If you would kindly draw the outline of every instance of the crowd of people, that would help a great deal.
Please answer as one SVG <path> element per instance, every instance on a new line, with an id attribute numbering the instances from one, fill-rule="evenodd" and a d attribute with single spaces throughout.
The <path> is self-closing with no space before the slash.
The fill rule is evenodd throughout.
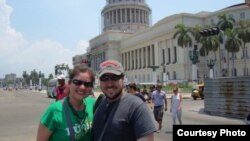
<path id="1" fill-rule="evenodd" d="M 144 85 L 142 91 L 139 88 L 135 83 L 130 83 L 124 91 L 124 69 L 120 62 L 113 60 L 108 60 L 100 64 L 99 81 L 100 79 L 100 87 L 103 94 L 96 99 L 93 92 L 95 77 L 94 72 L 88 67 L 75 66 L 71 72 L 68 82 L 66 84 L 63 76 L 58 76 L 58 83 L 61 84 L 57 87 L 58 95 L 57 100 L 49 105 L 48 107 L 41 116 L 38 128 L 37 137 L 37 141 L 118 141 L 154 141 L 154 133 L 162 131 L 162 122 L 164 111 L 168 110 L 167 105 L 168 105 L 165 91 L 161 90 L 162 86 L 160 85 L 151 86 L 149 92 Z M 172 90 L 174 94 L 171 99 L 170 110 L 173 116 L 173 124 L 176 124 L 176 117 L 181 125 L 181 104 L 182 98 L 177 89 Z"/>

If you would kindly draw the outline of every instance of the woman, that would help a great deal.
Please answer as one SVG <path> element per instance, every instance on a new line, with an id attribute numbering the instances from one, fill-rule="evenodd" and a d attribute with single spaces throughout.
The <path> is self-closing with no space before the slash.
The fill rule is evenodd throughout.
<path id="1" fill-rule="evenodd" d="M 180 125 L 182 124 L 182 120 L 181 118 L 182 114 L 182 110 L 181 106 L 182 98 L 181 94 L 178 92 L 178 88 L 175 88 L 173 91 L 174 95 L 171 98 L 171 105 L 170 112 L 172 112 L 172 114 L 173 124 L 176 125 L 176 117 L 178 120 Z"/>
<path id="2" fill-rule="evenodd" d="M 95 102 L 91 98 L 87 97 L 91 94 L 95 78 L 93 73 L 91 69 L 78 66 L 76 66 L 72 71 L 70 75 L 69 82 L 69 95 L 62 100 L 56 102 L 51 104 L 44 113 L 41 117 L 37 135 L 37 141 L 68 141 L 72 140 L 79 141 L 89 141 L 91 136 L 91 132 L 93 115 L 93 106 Z"/>

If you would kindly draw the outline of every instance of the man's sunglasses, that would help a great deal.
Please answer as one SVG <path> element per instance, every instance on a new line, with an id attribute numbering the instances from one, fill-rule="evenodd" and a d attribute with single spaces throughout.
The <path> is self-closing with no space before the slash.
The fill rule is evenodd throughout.
<path id="1" fill-rule="evenodd" d="M 77 86 L 85 85 L 83 86 L 87 87 L 93 87 L 93 82 L 87 82 L 80 80 L 74 79 L 72 80 L 73 84 L 75 84 Z"/>
<path id="2" fill-rule="evenodd" d="M 116 81 L 122 78 L 124 76 L 122 75 L 103 75 L 100 77 L 100 81 L 101 81 L 105 82 L 109 80 L 114 81 Z"/>

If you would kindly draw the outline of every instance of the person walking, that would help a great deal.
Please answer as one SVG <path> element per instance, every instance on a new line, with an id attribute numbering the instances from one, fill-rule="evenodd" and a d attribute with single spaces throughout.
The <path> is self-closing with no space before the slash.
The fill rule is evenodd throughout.
<path id="1" fill-rule="evenodd" d="M 70 75 L 69 82 L 69 95 L 63 99 L 50 104 L 43 114 L 42 114 L 38 128 L 37 137 L 37 141 L 90 141 L 91 137 L 91 132 L 93 116 L 93 107 L 95 102 L 93 98 L 87 97 L 91 94 L 95 78 L 93 71 L 89 68 L 77 66 L 73 68 L 73 69 Z"/>
<path id="2" fill-rule="evenodd" d="M 149 103 L 150 103 L 149 94 L 147 91 L 146 85 L 143 85 L 142 95 L 143 95 L 145 100 Z"/>
<path id="3" fill-rule="evenodd" d="M 165 91 L 163 91 L 161 90 L 162 86 L 159 84 L 156 85 L 156 90 L 152 92 L 152 102 L 151 102 L 153 106 L 153 111 L 155 119 L 156 120 L 158 124 L 158 128 L 157 132 L 159 133 L 161 131 L 162 127 L 162 123 L 164 112 L 164 108 L 166 112 L 167 110 L 167 100 Z M 165 104 L 165 109 L 164 107 Z M 151 107 L 152 109 L 152 106 Z"/>
<path id="4" fill-rule="evenodd" d="M 176 119 L 178 119 L 179 124 L 182 125 L 182 118 L 181 120 L 182 113 L 182 109 L 181 105 L 182 101 L 182 95 L 178 92 L 178 88 L 174 88 L 173 92 L 174 94 L 171 98 L 171 105 L 170 112 L 172 112 L 172 115 L 173 125 L 176 125 Z"/>
<path id="5" fill-rule="evenodd" d="M 150 104 L 152 101 L 152 94 L 156 89 L 155 85 L 151 85 L 153 86 L 150 86 L 149 94 L 148 95 L 148 100 Z"/>
<path id="6" fill-rule="evenodd" d="M 124 86 L 124 70 L 122 65 L 118 61 L 114 60 L 107 60 L 100 64 L 100 70 L 99 75 L 100 83 L 100 87 L 105 96 L 101 100 L 95 111 L 93 123 L 93 135 L 94 141 L 154 141 L 154 132 L 156 131 L 156 127 L 154 121 L 153 116 L 146 104 L 141 100 L 132 95 L 127 93 L 123 90 Z"/>

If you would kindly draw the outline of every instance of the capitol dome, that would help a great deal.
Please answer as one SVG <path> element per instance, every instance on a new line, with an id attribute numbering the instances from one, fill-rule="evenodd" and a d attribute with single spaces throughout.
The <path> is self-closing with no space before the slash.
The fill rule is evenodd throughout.
<path id="1" fill-rule="evenodd" d="M 102 32 L 112 30 L 124 32 L 136 32 L 142 29 L 148 28 L 151 24 L 151 10 L 144 0 L 106 0 L 106 5 L 103 9 L 101 13 L 102 13 Z"/>

